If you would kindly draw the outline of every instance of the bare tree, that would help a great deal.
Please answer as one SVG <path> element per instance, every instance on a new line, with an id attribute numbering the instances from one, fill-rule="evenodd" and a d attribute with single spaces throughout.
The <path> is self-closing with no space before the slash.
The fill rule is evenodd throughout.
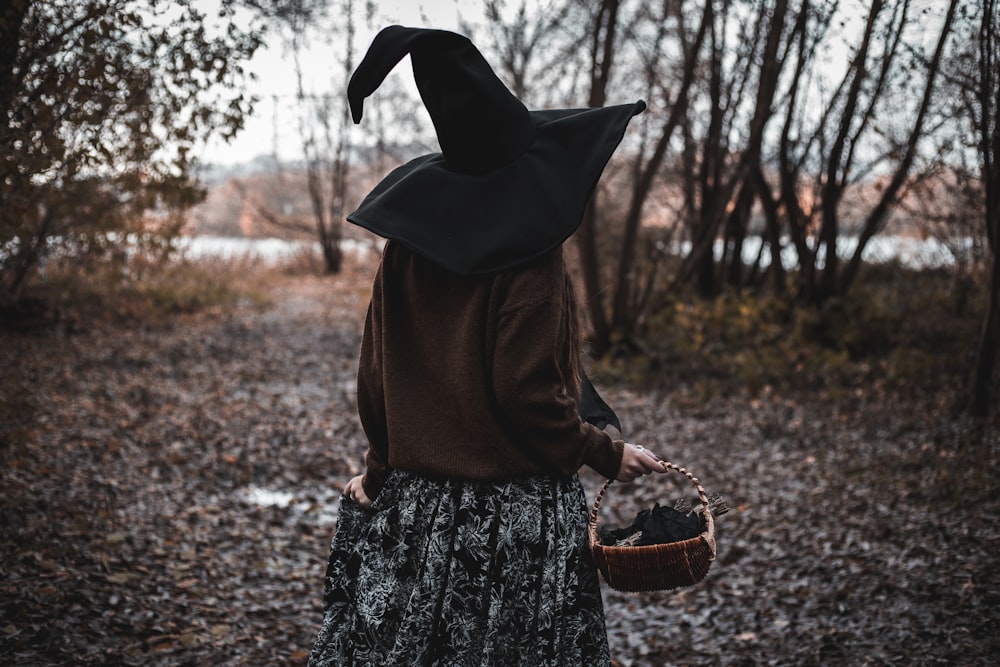
<path id="1" fill-rule="evenodd" d="M 995 406 L 995 382 L 998 351 L 1000 347 L 1000 1 L 986 0 L 977 8 L 977 3 L 970 3 L 969 7 L 973 16 L 978 12 L 978 24 L 969 41 L 975 48 L 968 74 L 960 80 L 966 97 L 962 107 L 975 136 L 975 143 L 979 159 L 979 175 L 985 233 L 991 257 L 989 261 L 988 302 L 976 351 L 975 363 L 969 390 L 969 406 L 974 415 L 986 417 Z"/>
<path id="2" fill-rule="evenodd" d="M 348 185 L 349 120 L 349 106 L 346 91 L 353 65 L 354 17 L 352 0 L 344 0 L 337 11 L 344 21 L 342 42 L 345 50 L 341 64 L 342 84 L 333 88 L 336 93 L 313 98 L 315 117 L 323 131 L 321 144 L 314 133 L 314 126 L 305 122 L 300 125 L 307 170 L 308 190 L 312 204 L 318 239 L 324 258 L 326 273 L 340 272 L 343 257 L 340 244 L 342 238 Z M 305 104 L 307 98 L 303 87 L 300 62 L 296 57 L 299 99 Z"/>
<path id="3" fill-rule="evenodd" d="M 567 93 L 566 80 L 572 81 L 579 58 L 575 55 L 582 45 L 584 33 L 579 27 L 583 10 L 580 4 L 570 1 L 542 3 L 519 0 L 511 10 L 509 0 L 483 0 L 483 13 L 490 30 L 484 32 L 481 44 L 483 49 L 493 51 L 496 67 L 515 96 L 522 100 L 529 100 L 543 105 L 560 103 Z M 474 32 L 474 27 L 464 22 L 462 28 L 468 35 Z"/>
<path id="4" fill-rule="evenodd" d="M 714 10 L 713 2 L 702 3 L 692 35 L 685 31 L 686 5 L 682 2 L 665 2 L 637 7 L 627 19 L 621 16 L 621 3 L 616 0 L 604 0 L 591 16 L 589 28 L 589 60 L 590 82 L 587 106 L 604 106 L 614 79 L 615 59 L 629 47 L 634 53 L 632 59 L 623 63 L 630 71 L 642 71 L 645 96 L 655 111 L 640 122 L 645 132 L 643 144 L 637 150 L 625 188 L 625 209 L 620 220 L 611 221 L 597 194 L 585 212 L 581 226 L 576 235 L 592 331 L 591 346 L 594 354 L 602 354 L 615 339 L 631 345 L 636 327 L 648 303 L 657 274 L 656 253 L 647 249 L 645 269 L 640 268 L 641 229 L 645 204 L 662 173 L 671 140 L 684 117 L 690 92 L 697 79 L 697 62 Z M 598 227 L 621 227 L 621 240 L 616 254 L 602 253 L 606 240 L 601 240 Z M 671 46 L 682 54 L 679 62 L 671 59 Z M 605 289 L 605 281 L 611 281 L 613 289 Z M 653 146 L 647 154 L 644 145 Z"/>
<path id="5" fill-rule="evenodd" d="M 801 111 L 801 100 L 809 83 L 809 73 L 813 65 L 817 48 L 824 38 L 835 11 L 814 10 L 809 0 L 802 0 L 789 42 L 789 58 L 794 52 L 795 62 L 786 97 L 784 119 L 777 146 L 777 168 L 779 183 L 778 193 L 774 194 L 763 170 L 758 169 L 755 174 L 758 185 L 757 192 L 767 219 L 767 234 L 771 248 L 772 262 L 780 267 L 782 220 L 778 217 L 781 210 L 799 259 L 799 280 L 804 289 L 807 300 L 811 297 L 811 288 L 815 283 L 815 254 L 808 244 L 807 234 L 815 218 L 815 209 L 806 211 L 800 191 L 807 180 L 803 173 L 810 146 L 822 135 L 819 131 L 805 141 L 806 150 L 799 150 L 802 141 L 796 119 Z M 774 288 L 784 290 L 783 281 Z M 774 277 L 776 281 L 784 279 L 782 275 Z"/>
<path id="6" fill-rule="evenodd" d="M 898 195 L 909 177 L 917 154 L 918 143 L 924 134 L 926 121 L 936 94 L 936 84 L 945 47 L 949 39 L 959 0 L 950 0 L 937 42 L 936 48 L 926 66 L 926 79 L 917 114 L 901 152 L 901 156 L 893 173 L 876 204 L 868 214 L 861 229 L 855 250 L 840 279 L 839 291 L 846 291 L 855 280 L 861 262 L 862 254 L 868 242 L 883 226 L 890 210 L 897 202 Z"/>
<path id="7" fill-rule="evenodd" d="M 714 2 L 705 2 L 694 36 L 688 41 L 680 28 L 684 56 L 679 86 L 672 99 L 665 95 L 664 106 L 670 111 L 664 115 L 658 138 L 651 154 L 646 159 L 640 154 L 635 166 L 628 208 L 623 221 L 624 231 L 621 251 L 619 258 L 612 313 L 612 329 L 626 339 L 631 338 L 648 296 L 650 283 L 637 280 L 637 261 L 639 233 L 644 205 L 650 194 L 656 176 L 660 174 L 670 141 L 687 111 L 690 92 L 695 81 L 696 65 L 706 35 L 714 19 Z M 648 75 L 648 86 L 653 89 L 662 83 L 654 79 L 656 61 L 650 61 L 644 68 Z M 667 36 L 663 28 L 657 30 L 652 52 L 658 55 L 661 51 L 660 42 Z M 679 27 L 683 24 L 682 17 L 676 14 L 675 19 Z M 667 22 L 667 16 L 663 16 L 659 23 L 663 27 Z M 651 267 L 650 282 L 655 276 L 655 267 Z M 669 11 L 671 3 L 665 3 L 664 12 Z"/>
<path id="8" fill-rule="evenodd" d="M 699 180 L 700 192 L 700 217 L 692 238 L 694 245 L 679 272 L 680 281 L 697 275 L 700 294 L 713 296 L 717 289 L 713 248 L 723 224 L 727 250 L 723 264 L 728 260 L 730 282 L 739 283 L 742 266 L 742 245 L 758 182 L 753 176 L 760 171 L 765 129 L 774 113 L 780 73 L 784 64 L 782 49 L 788 12 L 788 0 L 776 0 L 773 6 L 761 3 L 752 23 L 754 28 L 743 41 L 742 52 L 729 72 L 723 72 L 722 62 L 726 55 L 721 36 L 714 36 L 708 89 L 711 118 L 703 143 L 702 166 Z M 745 97 L 754 101 L 743 148 L 734 147 L 723 138 L 732 133 L 735 113 L 740 100 Z M 724 169 L 730 152 L 739 155 L 729 169 Z M 750 88 L 756 82 L 756 91 Z M 719 29 L 725 30 L 725 22 Z"/>
<path id="9" fill-rule="evenodd" d="M 987 417 L 996 405 L 997 356 L 1000 345 L 1000 263 L 998 259 L 998 241 L 1000 237 L 1000 68 L 1000 2 L 993 0 L 982 2 L 963 0 L 957 10 L 956 45 L 941 64 L 947 101 L 941 112 L 946 118 L 938 138 L 938 158 L 932 165 L 933 171 L 915 192 L 925 223 L 940 228 L 936 233 L 943 238 L 958 237 L 956 277 L 956 311 L 962 313 L 967 305 L 968 286 L 974 282 L 970 274 L 977 271 L 986 277 L 987 300 L 966 396 L 966 407 L 977 416 Z"/>
<path id="10" fill-rule="evenodd" d="M 600 354 L 610 345 L 611 329 L 602 298 L 601 263 L 599 257 L 597 233 L 597 211 L 593 201 L 585 211 L 580 227 L 576 235 L 582 266 L 584 285 L 592 331 L 592 346 L 595 354 Z M 590 79 L 588 107 L 599 107 L 605 105 L 616 46 L 616 34 L 620 4 L 618 0 L 603 0 L 592 18 L 590 52 Z"/>
<path id="11" fill-rule="evenodd" d="M 332 11 L 327 0 L 246 0 L 248 4 L 280 27 L 292 56 L 299 112 L 298 125 L 306 172 L 306 189 L 311 206 L 314 230 L 324 259 L 324 268 L 327 273 L 339 273 L 342 263 L 341 243 L 348 187 L 350 142 L 348 101 L 345 92 L 353 64 L 354 9 L 352 0 L 344 0 Z M 336 33 L 344 49 L 335 80 L 328 91 L 318 93 L 307 89 L 302 59 L 312 31 L 328 14 L 335 17 L 329 33 Z M 275 224 L 287 224 L 279 213 L 268 209 L 266 205 L 258 203 L 255 210 L 259 216 Z"/>
<path id="12" fill-rule="evenodd" d="M 800 17 L 793 32 L 796 36 L 796 71 L 790 82 L 789 101 L 778 149 L 780 185 L 776 201 L 783 210 L 800 264 L 800 294 L 807 303 L 820 304 L 832 296 L 845 294 L 856 279 L 867 244 L 883 227 L 911 173 L 920 142 L 927 134 L 926 121 L 936 99 L 935 89 L 941 58 L 948 40 L 958 0 L 951 0 L 941 21 L 935 48 L 929 57 L 921 57 L 919 47 L 906 41 L 907 30 L 915 24 L 910 0 L 897 3 L 872 2 L 851 60 L 842 78 L 827 97 L 822 112 L 815 118 L 804 112 L 809 99 L 809 78 L 816 75 L 814 52 L 829 27 L 835 7 L 809 8 L 809 0 L 803 0 Z M 862 217 L 856 244 L 847 266 L 841 266 L 838 250 L 843 231 L 841 205 L 846 191 L 877 170 L 885 174 L 886 184 L 874 205 Z M 910 98 L 915 80 L 923 84 L 912 121 L 906 121 L 903 138 L 894 140 L 892 128 L 879 124 L 880 113 L 887 123 L 900 123 L 901 112 L 886 113 L 887 104 L 899 104 L 902 97 Z M 884 138 L 885 148 L 878 150 L 876 137 Z M 903 53 L 913 54 L 909 62 L 903 63 Z M 890 97 L 890 90 L 900 97 Z"/>

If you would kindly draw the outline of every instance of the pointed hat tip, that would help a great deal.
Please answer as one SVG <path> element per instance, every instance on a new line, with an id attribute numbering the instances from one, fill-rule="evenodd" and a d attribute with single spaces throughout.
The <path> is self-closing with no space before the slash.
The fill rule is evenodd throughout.
<path id="1" fill-rule="evenodd" d="M 348 85 L 348 95 L 352 118 L 355 124 L 359 124 L 363 114 L 363 100 L 378 88 L 392 69 L 407 55 L 416 51 L 437 48 L 442 44 L 454 43 L 455 41 L 471 43 L 466 37 L 443 30 L 391 25 L 380 30 L 373 39 L 366 53 L 352 75 Z"/>

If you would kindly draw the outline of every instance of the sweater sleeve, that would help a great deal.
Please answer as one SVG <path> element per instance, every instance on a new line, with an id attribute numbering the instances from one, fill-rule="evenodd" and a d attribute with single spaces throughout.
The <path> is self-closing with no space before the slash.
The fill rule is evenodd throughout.
<path id="1" fill-rule="evenodd" d="M 492 363 L 492 377 L 494 393 L 504 421 L 518 445 L 547 468 L 568 475 L 577 472 L 582 465 L 588 465 L 610 479 L 616 476 L 621 463 L 624 442 L 612 439 L 607 433 L 581 420 L 577 411 L 576 398 L 567 391 L 569 371 L 560 360 L 565 358 L 565 348 L 568 344 L 561 270 L 556 281 L 550 271 L 540 276 L 531 274 L 515 277 L 510 284 L 505 306 L 501 309 Z"/>
<path id="2" fill-rule="evenodd" d="M 384 392 L 380 316 L 381 303 L 380 274 L 374 283 L 372 298 L 368 309 L 360 351 L 357 384 L 357 402 L 359 417 L 369 442 L 369 448 L 366 455 L 366 470 L 362 485 L 366 495 L 372 500 L 376 497 L 387 479 L 391 470 L 388 460 L 388 432 Z"/>

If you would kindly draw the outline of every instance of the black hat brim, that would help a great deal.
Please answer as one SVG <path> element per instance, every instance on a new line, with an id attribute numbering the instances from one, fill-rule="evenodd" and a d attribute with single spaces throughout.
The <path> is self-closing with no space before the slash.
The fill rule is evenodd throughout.
<path id="1" fill-rule="evenodd" d="M 469 174 L 450 169 L 442 153 L 421 156 L 391 171 L 364 199 L 348 220 L 385 238 L 397 241 L 416 253 L 455 273 L 470 275 L 504 271 L 539 256 L 563 243 L 579 226 L 585 208 L 610 157 L 620 143 L 630 119 L 645 109 L 645 103 L 638 103 L 591 109 L 542 110 L 530 112 L 538 127 L 530 147 L 511 162 L 483 174 Z"/>

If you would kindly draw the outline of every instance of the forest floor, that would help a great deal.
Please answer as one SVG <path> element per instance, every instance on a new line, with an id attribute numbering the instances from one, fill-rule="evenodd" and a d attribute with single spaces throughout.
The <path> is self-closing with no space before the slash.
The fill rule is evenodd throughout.
<path id="1" fill-rule="evenodd" d="M 271 283 L 264 304 L 248 301 L 150 321 L 68 320 L 0 330 L 0 363 L 3 367 L 0 444 L 0 663 L 15 665 L 304 665 L 321 617 L 322 579 L 341 486 L 360 469 L 366 444 L 353 408 L 356 358 L 371 266 L 363 265 L 336 277 L 282 277 Z M 993 665 L 1000 655 L 1000 428 L 954 415 L 950 397 L 931 392 L 856 388 L 836 395 L 817 389 L 742 391 L 731 382 L 700 399 L 679 381 L 656 390 L 609 379 L 600 388 L 625 423 L 625 436 L 694 471 L 709 491 L 721 493 L 732 509 L 718 520 L 718 558 L 704 582 L 678 591 L 627 595 L 603 587 L 612 655 L 623 665 Z M 667 475 L 612 487 L 601 507 L 601 522 L 624 523 L 642 506 L 691 494 Z M 603 480 L 585 470 L 583 478 L 591 499 Z"/>

